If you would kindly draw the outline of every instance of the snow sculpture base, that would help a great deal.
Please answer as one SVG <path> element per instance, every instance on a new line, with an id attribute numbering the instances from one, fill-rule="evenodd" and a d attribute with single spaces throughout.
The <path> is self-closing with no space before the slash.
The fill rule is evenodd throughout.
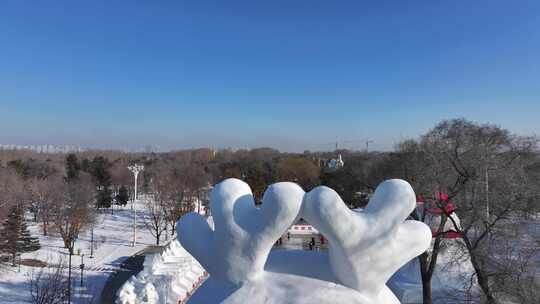
<path id="1" fill-rule="evenodd" d="M 326 252 L 305 251 L 297 250 L 275 250 L 270 253 L 264 273 L 258 280 L 250 281 L 238 288 L 228 288 L 213 278 L 209 278 L 194 294 L 188 302 L 190 304 L 217 303 L 237 304 L 244 303 L 255 303 L 278 304 L 286 303 L 303 304 L 319 303 L 324 304 L 346 303 L 355 304 L 368 304 L 372 302 L 357 291 L 340 284 L 333 274 L 328 261 L 328 256 Z M 399 301 L 388 288 L 381 296 L 377 303 L 399 303 Z"/>
<path id="2" fill-rule="evenodd" d="M 210 205 L 213 216 L 213 225 L 197 214 L 187 214 L 177 224 L 178 239 L 187 251 L 191 253 L 210 274 L 210 278 L 195 292 L 188 303 L 227 303 L 231 304 L 250 303 L 333 303 L 396 304 L 400 302 L 385 284 L 389 278 L 403 265 L 427 249 L 431 240 L 431 232 L 428 226 L 420 222 L 405 220 L 416 206 L 416 197 L 410 185 L 403 180 L 390 180 L 380 184 L 365 210 L 357 211 L 349 210 L 335 191 L 322 185 L 306 193 L 294 183 L 280 183 L 270 186 L 264 194 L 262 208 L 256 208 L 248 185 L 239 180 L 229 179 L 217 185 L 212 192 Z M 329 240 L 329 252 L 288 251 L 276 250 L 270 252 L 273 245 L 299 217 L 306 219 Z"/>

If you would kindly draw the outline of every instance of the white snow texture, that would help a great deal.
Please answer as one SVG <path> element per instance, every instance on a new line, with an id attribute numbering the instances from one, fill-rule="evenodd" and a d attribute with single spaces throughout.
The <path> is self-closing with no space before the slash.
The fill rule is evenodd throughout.
<path id="1" fill-rule="evenodd" d="M 256 208 L 250 187 L 242 181 L 237 179 L 227 179 L 214 187 L 210 200 L 210 206 L 215 227 L 213 231 L 208 222 L 198 214 L 190 213 L 181 218 L 177 226 L 177 233 L 180 243 L 196 258 L 212 277 L 229 286 L 239 286 L 246 281 L 258 278 L 262 274 L 267 257 L 275 242 L 294 222 L 301 206 L 304 192 L 299 186 L 293 183 L 277 183 L 270 186 L 265 192 L 261 209 Z"/>
<path id="2" fill-rule="evenodd" d="M 389 278 L 403 265 L 427 249 L 431 240 L 431 230 L 423 223 L 406 219 L 416 206 L 414 191 L 408 183 L 402 180 L 388 180 L 379 185 L 372 199 L 363 211 L 354 211 L 349 209 L 334 190 L 324 186 L 318 187 L 307 193 L 294 183 L 279 183 L 269 186 L 263 197 L 263 203 L 260 209 L 255 206 L 251 190 L 247 184 L 237 179 L 228 179 L 215 186 L 212 192 L 210 205 L 215 227 L 198 214 L 190 213 L 181 218 L 177 225 L 177 236 L 183 247 L 195 257 L 211 276 L 197 291 L 190 302 L 213 303 L 219 302 L 234 303 L 246 303 L 248 297 L 250 303 L 333 303 L 337 298 L 327 299 L 329 290 L 349 303 L 380 304 L 400 303 L 386 285 Z M 321 271 L 317 274 L 302 275 L 303 270 L 295 270 L 295 265 L 302 265 L 302 254 L 285 254 L 267 262 L 272 246 L 298 218 L 304 218 L 329 240 L 329 252 L 316 255 Z M 271 270 L 287 268 L 293 273 Z M 322 287 L 326 288 L 326 292 L 316 292 Z M 310 270 L 313 274 L 318 270 Z"/>
<path id="3" fill-rule="evenodd" d="M 116 304 L 176 304 L 192 291 L 195 284 L 204 277 L 204 270 L 194 258 L 179 244 L 177 240 L 172 240 L 166 247 L 164 251 L 159 254 L 149 255 L 145 256 L 144 269 L 135 276 L 133 276 L 118 290 Z"/>

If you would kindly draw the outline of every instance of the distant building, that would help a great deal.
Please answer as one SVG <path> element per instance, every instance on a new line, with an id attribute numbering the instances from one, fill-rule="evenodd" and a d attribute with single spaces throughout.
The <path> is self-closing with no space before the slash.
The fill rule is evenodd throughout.
<path id="1" fill-rule="evenodd" d="M 330 159 L 327 164 L 327 166 L 329 169 L 333 169 L 335 170 L 343 167 L 344 166 L 344 162 L 342 159 L 342 158 L 341 154 L 339 154 L 337 159 Z"/>
<path id="2" fill-rule="evenodd" d="M 58 153 L 60 154 L 65 153 L 80 152 L 84 150 L 80 147 L 71 145 L 60 146 L 50 145 L 24 145 L 4 144 L 0 144 L 0 150 L 25 150 L 32 151 L 38 153 L 51 153 L 49 154 Z"/>

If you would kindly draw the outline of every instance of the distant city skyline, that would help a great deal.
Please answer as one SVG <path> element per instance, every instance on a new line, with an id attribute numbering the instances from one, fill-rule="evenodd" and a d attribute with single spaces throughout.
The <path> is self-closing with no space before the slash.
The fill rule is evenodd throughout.
<path id="1" fill-rule="evenodd" d="M 128 147 L 98 146 L 82 146 L 65 144 L 67 145 L 39 144 L 12 144 L 0 143 L 0 151 L 13 150 L 28 150 L 40 153 L 64 153 L 79 152 L 91 150 L 113 150 L 125 152 L 143 152 L 147 153 L 156 152 L 166 152 L 178 150 L 201 149 L 226 150 L 230 149 L 233 150 L 267 148 L 273 148 L 279 150 L 278 148 L 267 146 L 239 147 L 234 147 L 230 146 L 226 147 L 202 146 L 196 147 L 177 147 L 163 148 L 159 146 L 149 145 Z M 367 146 L 360 147 L 358 143 L 344 142 L 331 143 L 321 144 L 320 146 L 325 148 L 311 150 L 312 152 L 323 151 L 349 150 L 354 151 L 368 151 Z M 369 151 L 373 151 L 373 149 L 369 149 Z"/>
<path id="2" fill-rule="evenodd" d="M 369 150 L 391 150 L 397 142 L 423 134 L 442 120 L 463 117 L 479 123 L 493 123 L 521 135 L 540 134 L 540 0 L 510 2 L 501 0 L 457 1 L 284 1 L 182 1 L 168 2 L 96 1 L 77 3 L 70 1 L 26 1 L 6 0 L 0 6 L 0 143 L 22 145 L 69 145 L 92 148 L 137 149 L 150 145 L 162 150 L 200 148 L 243 148 L 270 147 L 289 152 L 333 150 L 337 140 L 343 148 L 363 150 L 365 140 L 374 140 Z"/>

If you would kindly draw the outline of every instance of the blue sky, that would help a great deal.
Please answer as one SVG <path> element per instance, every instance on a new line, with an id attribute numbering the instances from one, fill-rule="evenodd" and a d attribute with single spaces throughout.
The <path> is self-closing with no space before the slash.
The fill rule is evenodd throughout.
<path id="1" fill-rule="evenodd" d="M 464 117 L 479 122 L 491 122 L 523 135 L 540 134 L 540 1 L 465 0 L 443 1 L 349 1 L 290 0 L 286 1 L 33 1 L 8 0 L 0 2 L 0 143 L 33 144 L 76 144 L 81 146 L 122 148 L 155 145 L 163 148 L 272 146 L 286 151 L 331 149 L 333 141 L 354 141 L 345 148 L 361 148 L 364 138 L 374 139 L 373 148 L 390 150 L 397 141 L 424 133 L 444 118 Z"/>

